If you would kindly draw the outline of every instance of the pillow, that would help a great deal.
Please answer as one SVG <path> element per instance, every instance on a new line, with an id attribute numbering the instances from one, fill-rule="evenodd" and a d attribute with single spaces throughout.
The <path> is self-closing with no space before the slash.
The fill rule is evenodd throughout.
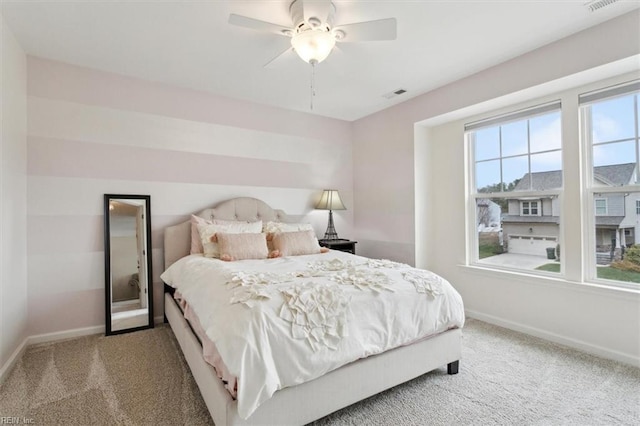
<path id="1" fill-rule="evenodd" d="M 270 221 L 265 223 L 263 227 L 263 232 L 267 233 L 286 232 L 304 231 L 309 230 L 313 231 L 312 225 L 307 223 L 287 223 Z"/>
<path id="2" fill-rule="evenodd" d="M 303 231 L 285 232 L 274 233 L 272 241 L 273 247 L 274 250 L 278 250 L 282 256 L 291 256 L 321 253 L 321 248 L 315 235 L 314 231 L 308 230 Z"/>
<path id="3" fill-rule="evenodd" d="M 220 259 L 228 261 L 250 259 L 266 259 L 269 254 L 266 241 L 266 235 L 262 233 L 233 233 L 219 232 L 215 234 L 217 238 L 220 255 Z"/>
<path id="4" fill-rule="evenodd" d="M 202 224 L 197 225 L 198 230 L 201 243 L 203 247 L 203 252 L 205 257 L 211 257 L 218 258 L 219 254 L 218 243 L 212 240 L 216 233 L 222 232 L 238 234 L 239 233 L 260 233 L 262 228 L 262 221 L 257 221 L 255 222 L 235 222 L 228 224 L 219 224 L 215 223 L 202 225 Z"/>
<path id="5" fill-rule="evenodd" d="M 194 254 L 203 253 L 203 247 L 198 229 L 198 225 L 204 225 L 211 224 L 214 222 L 199 217 L 191 214 L 191 245 L 190 254 Z"/>

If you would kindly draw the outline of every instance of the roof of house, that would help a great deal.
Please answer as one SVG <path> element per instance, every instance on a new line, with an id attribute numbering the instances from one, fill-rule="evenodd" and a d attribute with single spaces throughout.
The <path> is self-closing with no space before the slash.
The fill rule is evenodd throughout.
<path id="1" fill-rule="evenodd" d="M 630 183 L 634 175 L 636 163 L 627 163 L 623 164 L 600 166 L 594 167 L 594 177 L 602 182 L 611 186 L 618 186 Z M 529 173 L 525 174 L 514 188 L 514 191 L 521 191 L 532 190 L 536 191 L 554 189 L 562 187 L 562 172 L 558 170 L 554 171 L 540 172 L 531 173 L 532 186 L 529 189 Z"/>
<path id="2" fill-rule="evenodd" d="M 597 226 L 604 226 L 608 225 L 615 226 L 621 225 L 620 224 L 624 218 L 624 216 L 597 216 L 596 215 L 595 220 Z"/>
<path id="3" fill-rule="evenodd" d="M 509 215 L 505 215 L 500 219 L 504 223 L 546 223 L 559 224 L 559 216 L 529 216 Z"/>
<path id="4" fill-rule="evenodd" d="M 477 206 L 485 206 L 487 207 L 493 205 L 497 205 L 497 203 L 493 202 L 491 199 L 487 198 L 477 198 L 476 201 Z"/>
<path id="5" fill-rule="evenodd" d="M 559 224 L 559 216 L 527 216 L 505 215 L 501 219 L 501 223 L 544 223 Z M 625 216 L 596 216 L 595 221 L 596 226 L 607 226 L 618 227 L 623 220 Z"/>

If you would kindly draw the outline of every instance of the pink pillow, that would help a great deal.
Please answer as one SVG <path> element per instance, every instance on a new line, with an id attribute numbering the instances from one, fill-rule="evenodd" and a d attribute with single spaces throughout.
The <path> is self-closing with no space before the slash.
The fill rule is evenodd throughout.
<path id="1" fill-rule="evenodd" d="M 220 255 L 220 259 L 228 261 L 250 259 L 266 259 L 269 253 L 266 240 L 266 235 L 262 233 L 231 233 L 219 232 L 215 234 L 217 239 Z"/>
<path id="2" fill-rule="evenodd" d="M 281 232 L 273 234 L 272 242 L 274 250 L 278 250 L 282 256 L 291 256 L 313 254 L 321 253 L 321 248 L 315 235 L 314 231 L 306 230 L 307 231 L 285 232 Z"/>

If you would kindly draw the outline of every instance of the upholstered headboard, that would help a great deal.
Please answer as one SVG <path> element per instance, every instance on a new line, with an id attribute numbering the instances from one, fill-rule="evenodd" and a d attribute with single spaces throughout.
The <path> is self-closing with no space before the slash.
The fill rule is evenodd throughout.
<path id="1" fill-rule="evenodd" d="M 281 210 L 273 209 L 263 201 L 254 198 L 246 197 L 240 197 L 221 202 L 215 207 L 206 209 L 194 215 L 210 220 L 214 219 L 246 221 L 254 221 L 261 220 L 264 222 L 272 221 L 289 222 L 287 215 Z M 190 254 L 191 240 L 191 225 L 189 220 L 180 224 L 166 228 L 164 236 L 164 263 L 165 269 L 176 261 L 185 256 Z"/>

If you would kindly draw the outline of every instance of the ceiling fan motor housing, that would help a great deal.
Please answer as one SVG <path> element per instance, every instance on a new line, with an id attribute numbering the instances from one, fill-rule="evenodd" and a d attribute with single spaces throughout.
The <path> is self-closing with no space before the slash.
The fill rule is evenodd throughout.
<path id="1" fill-rule="evenodd" d="M 309 17 L 308 21 L 305 21 L 304 12 L 304 0 L 294 0 L 290 6 L 290 15 L 297 32 L 299 32 L 311 29 L 322 29 L 327 31 L 331 31 L 333 25 L 336 8 L 334 4 L 331 3 L 328 16 L 324 17 L 320 16 L 313 16 Z"/>

